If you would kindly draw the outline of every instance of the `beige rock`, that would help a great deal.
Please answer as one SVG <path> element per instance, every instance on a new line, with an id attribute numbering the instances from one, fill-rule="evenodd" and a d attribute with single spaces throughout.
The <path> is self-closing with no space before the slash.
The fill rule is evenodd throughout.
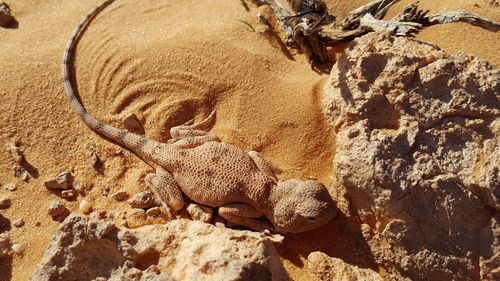
<path id="1" fill-rule="evenodd" d="M 213 212 L 212 208 L 205 206 L 193 203 L 190 203 L 186 208 L 187 211 L 193 220 L 196 220 L 208 223 L 212 220 L 213 216 Z"/>
<path id="2" fill-rule="evenodd" d="M 52 201 L 48 209 L 48 214 L 53 218 L 57 220 L 61 221 L 68 216 L 70 212 L 68 208 L 60 201 L 59 200 L 56 200 Z"/>
<path id="3" fill-rule="evenodd" d="M 132 208 L 139 208 L 146 209 L 155 206 L 155 202 L 154 197 L 152 193 L 148 191 L 143 191 L 145 192 L 140 192 L 135 194 L 127 201 Z"/>
<path id="4" fill-rule="evenodd" d="M 46 188 L 51 189 L 68 189 L 72 188 L 72 186 L 74 179 L 73 175 L 71 173 L 66 171 L 58 175 L 54 178 L 45 182 L 44 185 L 45 183 Z"/>
<path id="5" fill-rule="evenodd" d="M 450 56 L 434 46 L 414 40 L 377 33 L 372 33 L 355 40 L 338 60 L 325 87 L 324 112 L 336 131 L 336 151 L 334 166 L 336 180 L 346 188 L 354 210 L 373 235 L 366 231 L 365 237 L 377 263 L 394 276 L 407 276 L 414 280 L 477 280 L 481 270 L 478 257 L 487 262 L 496 253 L 491 245 L 485 246 L 488 250 L 480 250 L 481 231 L 500 210 L 500 79 L 500 71 L 489 63 L 464 55 Z"/>
<path id="6" fill-rule="evenodd" d="M 308 255 L 308 269 L 318 280 L 325 281 L 383 281 L 383 278 L 374 270 L 367 268 L 361 268 L 357 266 L 351 265 L 343 261 L 342 259 L 330 257 L 324 253 L 320 252 L 313 252 Z"/>
<path id="7" fill-rule="evenodd" d="M 129 197 L 129 195 L 125 190 L 121 189 L 111 195 L 111 199 L 112 198 L 117 201 L 120 202 L 127 200 Z"/>
<path id="8" fill-rule="evenodd" d="M 212 225 L 197 221 L 183 220 L 175 220 L 163 225 L 150 225 L 131 230 L 121 229 L 108 220 L 93 221 L 81 216 L 70 215 L 60 226 L 50 244 L 44 257 L 32 275 L 31 280 L 91 280 L 103 276 L 111 280 L 289 280 L 271 240 L 264 234 L 252 232 L 218 228 Z"/>
<path id="9" fill-rule="evenodd" d="M 17 190 L 17 185 L 14 183 L 8 183 L 3 186 L 6 190 L 13 191 Z"/>

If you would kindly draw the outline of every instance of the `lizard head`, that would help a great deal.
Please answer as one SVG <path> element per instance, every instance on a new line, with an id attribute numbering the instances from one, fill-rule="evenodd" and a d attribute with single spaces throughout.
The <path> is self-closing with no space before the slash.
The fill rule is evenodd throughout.
<path id="1" fill-rule="evenodd" d="M 273 194 L 273 209 L 268 217 L 279 232 L 296 233 L 307 231 L 316 228 L 325 224 L 333 218 L 337 211 L 336 205 L 332 198 L 323 184 L 315 180 L 304 180 L 290 179 L 292 180 L 278 181 Z"/>

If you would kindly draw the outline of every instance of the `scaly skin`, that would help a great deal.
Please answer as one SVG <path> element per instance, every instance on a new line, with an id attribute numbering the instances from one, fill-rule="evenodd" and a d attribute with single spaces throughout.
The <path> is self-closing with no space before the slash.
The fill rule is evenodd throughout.
<path id="1" fill-rule="evenodd" d="M 77 113 L 88 126 L 101 135 L 135 153 L 157 171 L 144 177 L 146 183 L 164 207 L 179 210 L 185 205 L 183 195 L 200 204 L 219 208 L 219 214 L 229 221 L 259 231 L 267 229 L 283 233 L 295 233 L 317 228 L 332 219 L 337 210 L 335 204 L 324 186 L 317 181 L 311 180 L 304 181 L 296 179 L 281 181 L 276 176 L 280 169 L 255 151 L 246 152 L 235 146 L 220 142 L 218 137 L 208 131 L 215 121 L 215 111 L 206 119 L 198 124 L 187 123 L 170 129 L 172 140 L 167 143 L 161 143 L 127 131 L 110 126 L 96 119 L 87 112 L 77 97 L 69 76 L 69 68 L 78 38 L 91 20 L 115 0 L 106 0 L 83 19 L 73 33 L 64 54 L 62 70 L 66 91 L 71 104 Z M 266 217 L 272 225 L 257 218 Z"/>

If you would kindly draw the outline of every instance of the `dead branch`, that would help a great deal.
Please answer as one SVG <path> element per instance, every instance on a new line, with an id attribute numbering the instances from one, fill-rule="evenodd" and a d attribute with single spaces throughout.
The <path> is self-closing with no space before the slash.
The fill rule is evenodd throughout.
<path id="1" fill-rule="evenodd" d="M 325 46 L 337 41 L 358 36 L 371 31 L 387 31 L 400 36 L 409 36 L 428 26 L 461 21 L 496 32 L 500 30 L 500 24 L 494 21 L 466 11 L 460 11 L 432 14 L 427 10 L 420 9 L 417 2 L 407 5 L 400 14 L 390 20 L 382 20 L 389 8 L 400 0 L 375 0 L 350 12 L 346 18 L 338 25 L 334 24 L 335 17 L 328 14 L 326 6 L 322 0 L 287 0 L 294 13 L 288 11 L 276 0 L 257 0 L 267 4 L 272 8 L 278 21 L 285 33 L 285 43 L 289 46 L 295 46 L 304 52 L 312 63 L 316 62 L 323 63 L 329 61 Z"/>

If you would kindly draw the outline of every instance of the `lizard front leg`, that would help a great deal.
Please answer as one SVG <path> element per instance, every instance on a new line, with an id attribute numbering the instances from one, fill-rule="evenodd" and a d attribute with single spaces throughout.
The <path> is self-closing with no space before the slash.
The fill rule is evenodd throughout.
<path id="1" fill-rule="evenodd" d="M 180 210 L 184 205 L 184 201 L 183 194 L 181 189 L 171 174 L 167 171 L 161 167 L 156 167 L 156 173 L 150 173 L 146 175 L 145 179 L 145 183 L 150 189 L 165 208 L 169 207 L 176 211 Z"/>
<path id="2" fill-rule="evenodd" d="M 234 203 L 232 204 L 228 204 L 220 207 L 218 211 L 219 215 L 225 219 L 233 223 L 244 226 L 252 230 L 257 231 L 263 231 L 267 229 L 273 231 L 275 231 L 274 227 L 267 223 L 257 220 L 256 218 L 260 217 L 264 214 L 262 212 L 249 205 L 241 203 Z"/>
<path id="3" fill-rule="evenodd" d="M 277 178 L 276 174 L 280 174 L 282 170 L 278 167 L 268 159 L 263 156 L 259 153 L 255 151 L 249 151 L 248 154 L 252 159 L 260 171 L 275 181 L 277 181 Z"/>

